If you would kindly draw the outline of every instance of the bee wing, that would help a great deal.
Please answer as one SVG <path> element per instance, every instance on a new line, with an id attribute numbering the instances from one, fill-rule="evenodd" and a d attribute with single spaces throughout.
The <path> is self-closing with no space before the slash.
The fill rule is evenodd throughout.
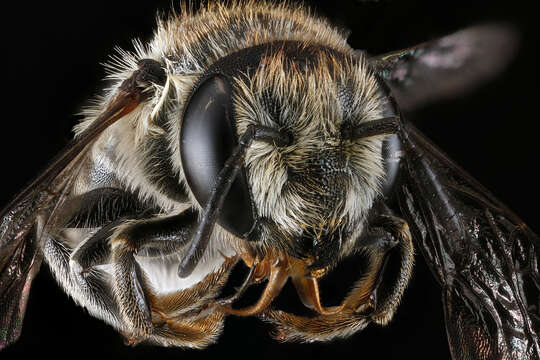
<path id="1" fill-rule="evenodd" d="M 402 111 L 409 111 L 420 106 L 433 101 L 465 94 L 503 69 L 513 57 L 518 48 L 518 36 L 516 30 L 507 25 L 497 24 L 490 24 L 472 27 L 444 37 L 401 50 L 367 58 L 373 69 L 387 82 Z"/>
<path id="2" fill-rule="evenodd" d="M 0 265 L 0 350 L 9 344 L 17 340 L 20 334 L 22 322 L 32 280 L 39 270 L 42 260 L 42 256 L 38 249 L 37 240 L 33 230 L 27 236 L 17 240 L 19 245 L 14 247 L 14 252 L 10 254 L 2 249 L 0 252 L 1 259 Z"/>
<path id="3" fill-rule="evenodd" d="M 41 264 L 42 255 L 39 249 L 40 234 L 57 206 L 61 203 L 77 174 L 89 149 L 102 132 L 116 121 L 132 111 L 140 103 L 140 89 L 124 86 L 119 89 L 101 115 L 94 120 L 91 125 L 62 151 L 41 174 L 13 199 L 0 213 L 0 350 L 14 341 L 19 337 L 31 283 Z"/>
<path id="4" fill-rule="evenodd" d="M 538 261 L 540 257 L 540 238 L 487 190 L 451 160 L 447 156 L 410 124 L 404 123 L 401 135 L 404 147 L 403 181 L 398 192 L 400 207 L 409 223 L 416 245 L 421 251 L 433 274 L 441 285 L 449 343 L 454 359 L 498 359 L 503 358 L 540 359 L 539 337 L 540 333 L 540 311 L 538 304 L 540 289 L 540 275 Z"/>

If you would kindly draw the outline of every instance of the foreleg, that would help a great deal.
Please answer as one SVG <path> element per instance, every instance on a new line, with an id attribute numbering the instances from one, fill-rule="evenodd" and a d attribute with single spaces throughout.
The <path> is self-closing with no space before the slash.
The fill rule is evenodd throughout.
<path id="1" fill-rule="evenodd" d="M 320 311 L 318 315 L 311 317 L 303 317 L 276 310 L 270 310 L 263 313 L 262 318 L 276 325 L 276 338 L 282 341 L 301 341 L 305 342 L 322 341 L 327 341 L 337 337 L 346 337 L 364 328 L 372 321 L 383 325 L 389 322 L 395 311 L 411 275 L 413 262 L 413 250 L 411 237 L 407 224 L 401 219 L 391 216 L 384 215 L 379 218 L 378 226 L 358 242 L 370 257 L 370 266 L 365 277 L 359 280 L 340 306 L 335 309 Z M 315 310 L 322 309 L 318 294 L 318 288 L 312 287 L 304 287 L 302 294 L 302 300 Z M 389 264 L 393 261 L 397 261 L 397 272 L 389 271 Z"/>

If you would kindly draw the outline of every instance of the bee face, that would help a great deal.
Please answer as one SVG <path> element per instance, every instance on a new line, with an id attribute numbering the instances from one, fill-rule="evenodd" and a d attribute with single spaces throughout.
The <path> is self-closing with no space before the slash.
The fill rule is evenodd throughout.
<path id="1" fill-rule="evenodd" d="M 250 125 L 262 125 L 286 131 L 292 138 L 291 144 L 282 148 L 263 142 L 253 144 L 246 157 L 246 167 L 250 187 L 259 217 L 266 220 L 259 225 L 276 227 L 273 231 L 261 231 L 263 244 L 306 256 L 306 241 L 311 252 L 319 248 L 347 248 L 345 234 L 361 231 L 364 219 L 376 196 L 380 194 L 380 185 L 384 176 L 381 151 L 382 136 L 352 141 L 341 136 L 344 128 L 381 118 L 383 111 L 383 97 L 376 79 L 362 58 L 355 58 L 328 48 L 321 48 L 302 43 L 297 43 L 266 54 L 251 75 L 236 79 L 236 92 L 234 97 L 236 124 L 240 135 Z M 276 231 L 282 235 L 276 237 Z"/>

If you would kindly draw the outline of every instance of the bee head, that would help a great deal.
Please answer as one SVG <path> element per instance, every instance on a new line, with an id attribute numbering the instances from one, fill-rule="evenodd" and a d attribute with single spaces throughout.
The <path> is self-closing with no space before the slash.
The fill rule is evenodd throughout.
<path id="1" fill-rule="evenodd" d="M 182 162 L 190 188 L 201 205 L 212 191 L 212 183 L 238 139 L 250 125 L 268 127 L 287 134 L 292 139 L 286 146 L 278 146 L 271 142 L 253 142 L 246 153 L 243 171 L 232 186 L 218 220 L 219 224 L 237 236 L 253 241 L 254 246 L 279 248 L 294 256 L 312 259 L 313 268 L 322 268 L 352 247 L 353 238 L 361 232 L 366 216 L 376 197 L 381 195 L 385 179 L 383 152 L 384 135 L 357 139 L 343 136 L 345 130 L 388 116 L 389 103 L 379 83 L 361 56 L 339 52 L 320 45 L 289 41 L 265 44 L 232 54 L 215 63 L 202 78 L 192 95 L 185 110 L 182 132 Z M 199 167 L 209 163 L 214 167 L 213 173 L 196 172 Z M 212 125 L 201 125 L 200 116 L 209 118 Z M 210 154 L 210 160 L 201 158 L 201 153 Z M 201 142 L 199 131 L 206 140 Z M 201 127 L 201 131 L 191 129 Z"/>

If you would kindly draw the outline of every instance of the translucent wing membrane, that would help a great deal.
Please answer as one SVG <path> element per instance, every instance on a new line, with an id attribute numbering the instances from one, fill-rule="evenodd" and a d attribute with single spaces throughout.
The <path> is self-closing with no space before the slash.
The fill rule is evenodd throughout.
<path id="1" fill-rule="evenodd" d="M 401 110 L 408 111 L 428 103 L 447 98 L 451 98 L 457 95 L 462 96 L 472 89 L 491 78 L 505 68 L 516 52 L 518 47 L 518 37 L 516 31 L 511 26 L 500 24 L 487 24 L 469 28 L 444 37 L 408 48 L 372 57 L 368 60 L 374 70 L 387 82 Z"/>

